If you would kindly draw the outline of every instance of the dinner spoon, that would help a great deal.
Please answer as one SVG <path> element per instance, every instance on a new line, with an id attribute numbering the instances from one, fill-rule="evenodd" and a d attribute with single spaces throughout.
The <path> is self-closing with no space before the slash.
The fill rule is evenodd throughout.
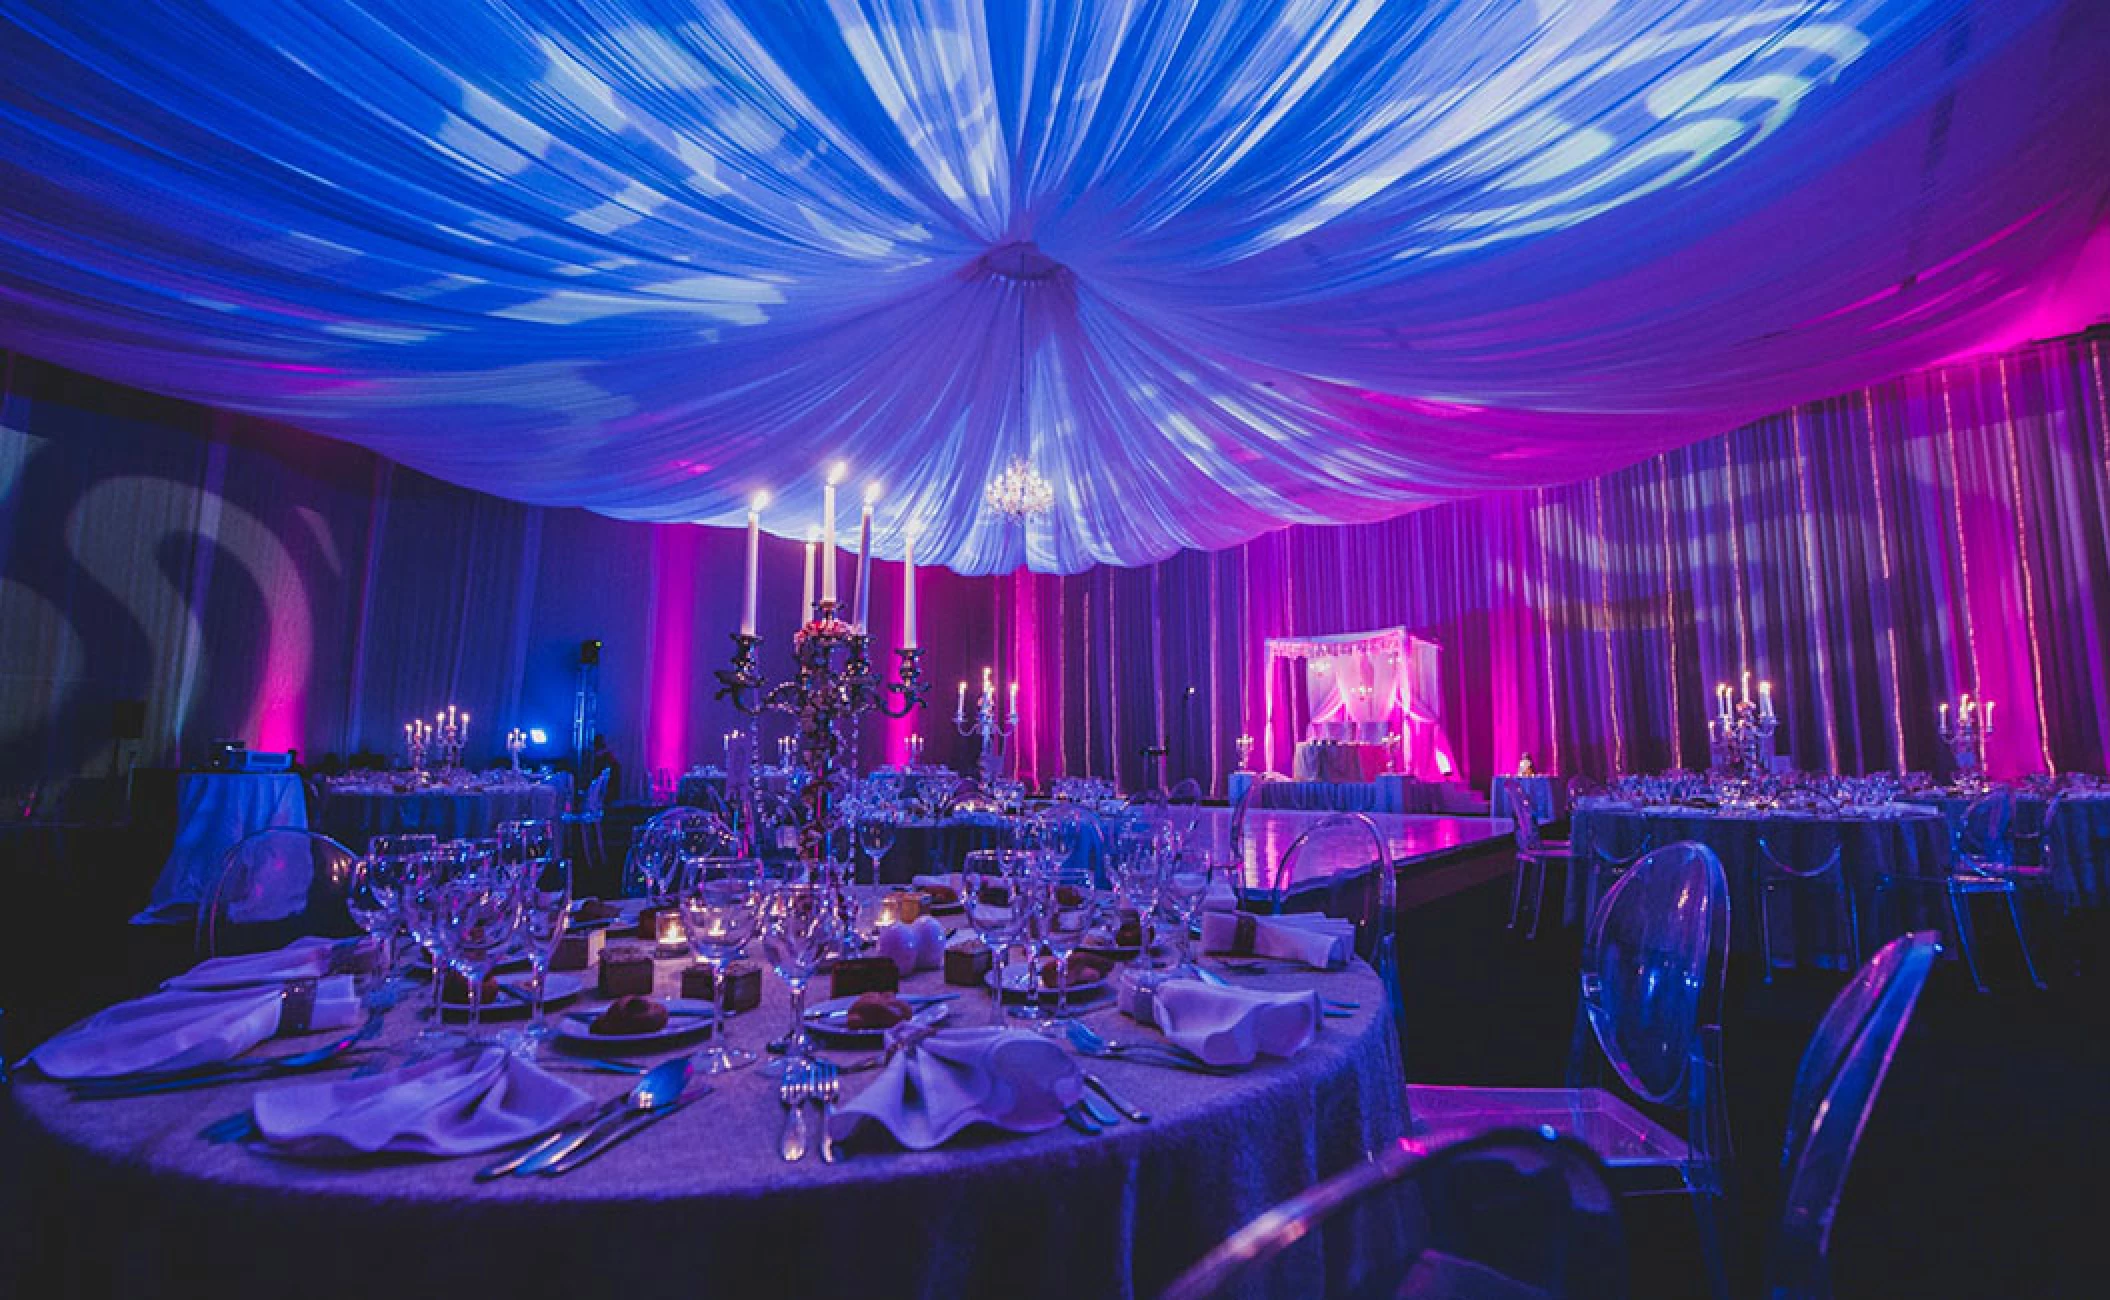
<path id="1" fill-rule="evenodd" d="M 678 1095 L 692 1068 L 687 1057 L 680 1057 L 662 1063 L 640 1077 L 627 1094 L 611 1099 L 583 1121 L 564 1127 L 515 1153 L 480 1169 L 474 1177 L 477 1182 L 489 1181 L 509 1174 L 535 1172 L 527 1167 L 532 1160 L 548 1165 L 583 1142 L 598 1125 L 617 1117 L 628 1107 L 637 1106 L 639 1099 Z"/>

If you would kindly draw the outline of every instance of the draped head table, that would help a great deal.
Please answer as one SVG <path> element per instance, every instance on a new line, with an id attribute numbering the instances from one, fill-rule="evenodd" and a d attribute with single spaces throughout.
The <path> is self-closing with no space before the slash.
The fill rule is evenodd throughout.
<path id="1" fill-rule="evenodd" d="M 1594 799 L 1577 802 L 1571 821 L 1575 867 L 1569 874 L 1565 911 L 1570 920 L 1583 916 L 1590 901 L 1584 897 L 1593 854 L 1621 862 L 1645 850 L 1687 840 L 1707 844 L 1721 860 L 1731 891 L 1732 949 L 1756 956 L 1761 950 L 1760 921 L 1761 837 L 1782 862 L 1804 870 L 1820 864 L 1824 848 L 1836 834 L 1845 884 L 1855 898 L 1864 935 L 1863 953 L 1874 950 L 1877 927 L 1887 924 L 1894 930 L 1929 919 L 1938 929 L 1941 893 L 1935 890 L 1909 890 L 1894 901 L 1899 913 L 1887 919 L 1876 916 L 1875 893 L 1879 876 L 1917 876 L 1940 880 L 1951 862 L 1946 824 L 1937 811 L 1896 805 L 1832 815 L 1667 806 L 1633 807 Z M 1852 950 L 1825 885 L 1793 888 L 1791 901 L 1777 897 L 1770 916 L 1775 962 L 1802 960 L 1843 969 L 1849 965 Z"/>
<path id="2" fill-rule="evenodd" d="M 1152 1120 L 1085 1137 L 1067 1127 L 1025 1137 L 965 1134 L 931 1153 L 906 1153 L 861 1138 L 837 1164 L 781 1162 L 776 1150 L 783 1117 L 772 1078 L 755 1068 L 708 1078 L 712 1093 L 564 1178 L 472 1182 L 486 1158 L 302 1162 L 200 1137 L 205 1127 L 243 1109 L 260 1085 L 228 1086 L 119 1101 L 74 1102 L 63 1087 L 26 1073 L 13 1089 L 24 1123 L 21 1242 L 32 1252 L 30 1283 L 15 1294 L 303 1297 L 402 1295 L 681 1297 L 702 1295 L 1104 1297 L 1154 1296 L 1182 1269 L 1255 1214 L 1405 1134 L 1403 1074 L 1380 980 L 1361 963 L 1341 973 L 1253 978 L 1254 987 L 1311 988 L 1360 1005 L 1349 1018 L 1325 1018 L 1316 1041 L 1295 1057 L 1222 1078 L 1107 1060 L 1086 1064 Z M 1353 1217 L 1298 1250 L 1268 1292 L 1312 1297 L 1346 1292 L 1351 1269 L 1392 1255 L 1404 1238 L 1400 1215 Z M 732 1021 L 732 1042 L 755 1049 L 782 1030 L 789 1014 L 784 986 L 768 977 L 761 1009 Z M 617 1096 L 631 1080 L 614 1074 L 564 1071 L 562 1077 L 599 1097 Z M 1101 1009 L 1090 1020 L 1111 1036 L 1149 1036 L 1117 1011 Z M 417 1028 L 407 1007 L 391 1012 L 382 1043 L 396 1047 Z M 957 1022 L 983 1024 L 989 1002 L 976 992 L 954 1004 Z M 680 962 L 661 962 L 659 994 L 675 992 Z M 903 981 L 910 991 L 943 988 L 935 971 Z M 873 1075 L 843 1075 L 845 1100 Z"/>
<path id="3" fill-rule="evenodd" d="M 564 793 L 562 781 L 502 780 L 404 790 L 377 783 L 337 782 L 325 788 L 317 819 L 322 830 L 356 851 L 362 851 L 373 836 L 400 833 L 427 833 L 443 839 L 489 836 L 505 821 L 529 818 L 554 818 L 561 809 Z"/>

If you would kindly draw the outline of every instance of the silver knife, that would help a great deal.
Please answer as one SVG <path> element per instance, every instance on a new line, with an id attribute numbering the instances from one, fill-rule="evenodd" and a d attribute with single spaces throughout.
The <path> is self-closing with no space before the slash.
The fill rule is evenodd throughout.
<path id="1" fill-rule="evenodd" d="M 520 1150 L 480 1169 L 474 1176 L 474 1181 L 485 1182 L 506 1176 L 560 1143 L 609 1119 L 626 1105 L 627 1094 L 617 1094 L 583 1120 L 560 1128 Z"/>
<path id="2" fill-rule="evenodd" d="M 594 1139 L 544 1168 L 541 1173 L 546 1176 L 558 1176 L 572 1171 L 637 1133 L 680 1110 L 711 1091 L 708 1085 L 701 1085 L 697 1089 L 663 1107 L 640 1113 L 626 1121 L 609 1125 Z"/>
<path id="3" fill-rule="evenodd" d="M 1083 1078 L 1088 1087 L 1097 1092 L 1111 1105 L 1133 1123 L 1148 1123 L 1151 1118 L 1149 1114 L 1127 1102 L 1113 1092 L 1107 1084 L 1096 1074 L 1085 1072 Z"/>

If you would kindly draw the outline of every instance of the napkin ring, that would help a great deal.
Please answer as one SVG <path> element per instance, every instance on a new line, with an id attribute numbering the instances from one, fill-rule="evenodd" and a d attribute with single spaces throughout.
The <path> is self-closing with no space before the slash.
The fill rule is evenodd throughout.
<path id="1" fill-rule="evenodd" d="M 938 1024 L 911 1019 L 886 1030 L 884 1060 L 889 1063 L 897 1055 L 904 1052 L 913 1054 L 921 1043 L 938 1032 Z"/>
<path id="2" fill-rule="evenodd" d="M 280 1015 L 277 1033 L 282 1036 L 309 1033 L 314 1012 L 317 993 L 317 982 L 311 978 L 291 981 L 282 987 L 280 994 Z"/>
<path id="3" fill-rule="evenodd" d="M 1234 913 L 1234 928 L 1227 948 L 1223 950 L 1233 955 L 1253 955 L 1256 949 L 1258 934 L 1258 918 L 1254 913 L 1240 911 Z"/>

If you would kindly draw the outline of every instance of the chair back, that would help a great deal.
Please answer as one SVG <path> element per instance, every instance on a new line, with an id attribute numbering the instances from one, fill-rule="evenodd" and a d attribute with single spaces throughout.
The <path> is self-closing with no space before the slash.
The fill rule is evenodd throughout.
<path id="1" fill-rule="evenodd" d="M 1246 1294 L 1309 1294 L 1324 1287 L 1325 1263 L 1312 1253 L 1329 1222 L 1353 1215 L 1369 1237 L 1406 1230 L 1419 1240 L 1382 1240 L 1362 1253 L 1367 1274 L 1355 1285 L 1356 1294 L 1463 1297 L 1571 1296 L 1577 1300 L 1617 1300 L 1627 1294 L 1627 1253 L 1617 1203 L 1605 1165 L 1582 1142 L 1543 1130 L 1506 1129 L 1489 1132 L 1427 1153 L 1400 1142 L 1274 1207 L 1246 1224 L 1178 1278 L 1164 1293 L 1165 1300 L 1196 1300 Z M 1295 1256 L 1290 1252 L 1307 1239 L 1318 1239 Z"/>
<path id="2" fill-rule="evenodd" d="M 1782 1161 L 1786 1196 L 1767 1256 L 1765 1293 L 1771 1297 L 1815 1299 L 1829 1294 L 1826 1259 L 1830 1231 L 1854 1154 L 1890 1065 L 1940 951 L 1936 932 L 1916 932 L 1899 937 L 1874 955 L 1841 990 L 1814 1033 L 1802 1059 L 1791 1098 Z"/>
<path id="3" fill-rule="evenodd" d="M 612 770 L 604 768 L 589 785 L 582 808 L 583 812 L 590 816 L 599 816 L 604 813 L 607 789 Z"/>
<path id="4" fill-rule="evenodd" d="M 1595 1037 L 1618 1077 L 1635 1095 L 1656 1104 L 1683 1105 L 1704 1029 L 1719 1026 L 1728 943 L 1729 895 L 1725 874 L 1715 853 L 1703 844 L 1686 841 L 1651 851 L 1621 875 L 1600 901 L 1585 936 L 1582 967 L 1582 1002 Z"/>
<path id="5" fill-rule="evenodd" d="M 677 805 L 655 816 L 638 829 L 626 856 L 622 884 L 624 895 L 633 896 L 656 881 L 673 880 L 675 863 L 682 855 L 700 853 L 716 856 L 730 856 L 740 851 L 740 837 L 722 818 L 698 808 Z"/>
<path id="6" fill-rule="evenodd" d="M 1990 791 L 1973 801 L 1966 810 L 1954 836 L 1957 853 L 1974 859 L 2006 865 L 2013 863 L 2013 845 L 2012 834 L 2016 798 L 2011 790 L 2002 788 Z"/>
<path id="7" fill-rule="evenodd" d="M 1199 819 L 1202 792 L 1199 783 L 1192 778 L 1184 778 L 1172 786 L 1166 797 L 1167 813 L 1183 843 L 1190 841 Z"/>
<path id="8" fill-rule="evenodd" d="M 1232 811 L 1229 833 L 1229 856 L 1231 864 L 1242 873 L 1246 860 L 1246 827 L 1250 808 L 1267 806 L 1262 791 L 1263 786 L 1290 783 L 1290 778 L 1274 772 L 1262 772 L 1254 775 L 1254 779 L 1246 785 Z"/>
<path id="9" fill-rule="evenodd" d="M 1805 833 L 1813 842 L 1810 851 L 1793 859 L 1781 856 L 1774 848 L 1768 835 L 1761 834 L 1758 839 L 1760 854 L 1768 869 L 1776 873 L 1802 880 L 1814 880 L 1839 869 L 1842 861 L 1843 841 L 1837 825 L 1814 822 L 1789 833 Z"/>
<path id="10" fill-rule="evenodd" d="M 1529 799 L 1522 797 L 1512 797 L 1510 809 L 1516 847 L 1519 852 L 1528 854 L 1537 853 L 1544 845 L 1534 810 Z"/>
<path id="11" fill-rule="evenodd" d="M 358 855 L 332 837 L 301 828 L 273 827 L 249 835 L 230 848 L 197 916 L 194 946 L 200 958 L 274 948 L 301 936 L 350 937 L 359 932 L 346 907 L 346 895 Z"/>
<path id="12" fill-rule="evenodd" d="M 1356 952 L 1369 962 L 1384 983 L 1395 1024 L 1404 1039 L 1404 1009 L 1396 949 L 1397 919 L 1397 872 L 1384 837 L 1372 817 L 1363 813 L 1333 813 L 1312 824 L 1290 844 L 1273 876 L 1271 888 L 1273 911 L 1281 915 L 1300 869 L 1306 877 L 1322 874 L 1326 882 L 1324 908 L 1328 915 L 1350 918 L 1356 924 Z"/>

